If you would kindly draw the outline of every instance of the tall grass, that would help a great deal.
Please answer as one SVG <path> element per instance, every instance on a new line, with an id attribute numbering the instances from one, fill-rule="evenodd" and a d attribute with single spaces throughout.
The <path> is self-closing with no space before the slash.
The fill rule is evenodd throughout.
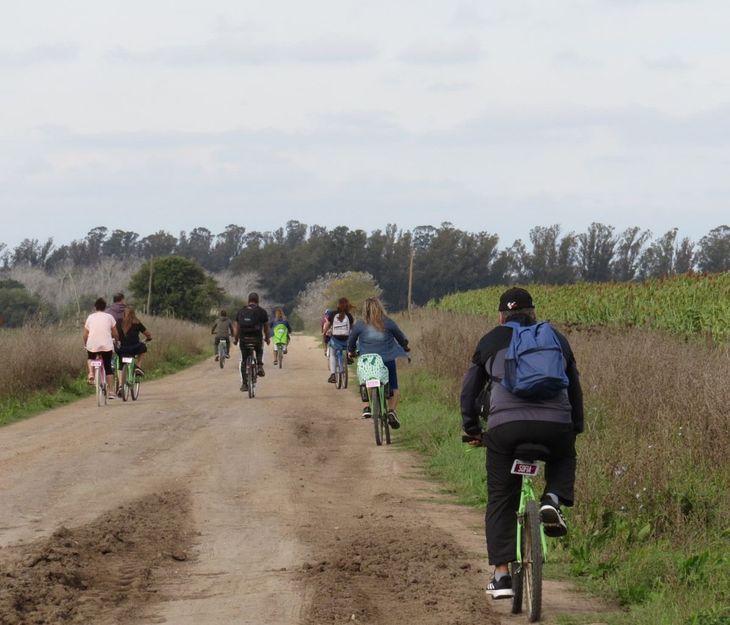
<path id="1" fill-rule="evenodd" d="M 86 354 L 83 344 L 81 330 L 56 326 L 30 326 L 21 328 L 0 330 L 0 421 L 13 419 L 16 414 L 27 412 L 25 405 L 40 393 L 55 393 L 63 389 L 64 395 L 59 397 L 59 402 L 87 392 L 78 382 L 85 372 Z M 194 358 L 212 349 L 212 343 L 207 328 L 187 322 L 174 319 L 149 317 L 142 320 L 153 335 L 144 364 L 145 370 L 151 374 L 169 372 L 191 363 Z M 40 408 L 53 402 L 44 400 L 39 403 Z"/>
<path id="2" fill-rule="evenodd" d="M 726 625 L 730 614 L 722 611 L 730 596 L 727 568 L 730 564 L 730 479 L 728 413 L 730 402 L 730 355 L 726 347 L 711 350 L 658 333 L 634 328 L 626 330 L 564 329 L 575 352 L 585 394 L 587 430 L 578 439 L 577 503 L 571 514 L 571 535 L 562 552 L 573 573 L 588 579 L 633 608 L 628 623 Z M 451 482 L 464 501 L 482 502 L 484 497 L 483 466 L 478 469 L 482 481 L 474 481 L 475 460 L 460 448 L 458 398 L 461 379 L 480 336 L 494 325 L 481 317 L 426 311 L 418 313 L 410 329 L 415 360 L 421 368 L 404 376 L 403 416 L 410 443 L 430 455 L 430 468 Z"/>

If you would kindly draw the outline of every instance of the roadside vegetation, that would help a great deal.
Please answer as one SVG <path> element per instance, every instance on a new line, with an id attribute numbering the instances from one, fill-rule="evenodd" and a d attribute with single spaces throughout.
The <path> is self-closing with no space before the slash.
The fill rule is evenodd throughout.
<path id="1" fill-rule="evenodd" d="M 730 621 L 730 490 L 728 407 L 730 403 L 730 351 L 727 343 L 710 349 L 700 341 L 686 341 L 661 332 L 637 328 L 567 327 L 563 327 L 576 353 L 586 400 L 586 432 L 578 438 L 579 459 L 576 506 L 569 511 L 570 535 L 559 544 L 556 564 L 547 569 L 576 576 L 593 590 L 617 600 L 626 610 L 610 617 L 612 623 L 650 625 L 727 625 Z M 428 466 L 465 503 L 482 506 L 485 501 L 484 451 L 467 451 L 460 440 L 459 388 L 478 339 L 496 323 L 496 313 L 487 317 L 421 309 L 409 324 L 416 366 L 403 369 L 404 400 L 402 404 L 405 444 L 426 454 Z M 535 293 L 537 306 L 543 302 Z"/>
<path id="2" fill-rule="evenodd" d="M 85 375 L 86 357 L 80 329 L 71 327 L 30 325 L 22 328 L 0 330 L 0 425 L 2 425 L 90 394 Z M 153 341 L 148 344 L 148 353 L 145 357 L 146 379 L 173 372 L 190 365 L 206 356 L 212 348 L 208 328 L 193 323 L 169 318 L 143 316 L 143 321 L 153 335 Z"/>

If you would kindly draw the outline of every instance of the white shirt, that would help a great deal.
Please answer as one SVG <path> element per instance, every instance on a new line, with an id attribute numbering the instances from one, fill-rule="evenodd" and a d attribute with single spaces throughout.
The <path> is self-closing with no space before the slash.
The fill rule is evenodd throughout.
<path id="1" fill-rule="evenodd" d="M 114 347 L 112 333 L 112 329 L 116 324 L 114 317 L 108 313 L 98 311 L 89 315 L 85 323 L 85 329 L 89 332 L 86 344 L 86 349 L 90 352 L 98 352 L 113 351 Z"/>

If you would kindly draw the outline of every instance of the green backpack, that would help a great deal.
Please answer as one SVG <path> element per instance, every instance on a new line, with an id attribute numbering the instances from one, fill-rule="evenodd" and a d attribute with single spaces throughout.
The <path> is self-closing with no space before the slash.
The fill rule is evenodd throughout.
<path id="1" fill-rule="evenodd" d="M 284 323 L 281 323 L 274 326 L 273 333 L 273 339 L 275 344 L 283 344 L 287 343 L 288 339 L 288 329 Z"/>

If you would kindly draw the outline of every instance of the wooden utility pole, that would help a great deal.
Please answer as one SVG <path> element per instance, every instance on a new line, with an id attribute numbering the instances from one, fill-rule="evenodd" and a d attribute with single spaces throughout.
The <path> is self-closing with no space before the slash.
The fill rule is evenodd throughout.
<path id="1" fill-rule="evenodd" d="M 415 251 L 416 250 L 412 248 L 411 251 L 409 267 L 408 292 L 408 313 L 409 319 L 411 319 L 412 313 L 412 304 L 413 274 Z"/>
<path id="2" fill-rule="evenodd" d="M 153 265 L 154 257 L 150 257 L 149 266 L 149 271 L 148 292 L 146 306 L 146 314 L 150 314 L 151 301 L 152 293 Z"/>

